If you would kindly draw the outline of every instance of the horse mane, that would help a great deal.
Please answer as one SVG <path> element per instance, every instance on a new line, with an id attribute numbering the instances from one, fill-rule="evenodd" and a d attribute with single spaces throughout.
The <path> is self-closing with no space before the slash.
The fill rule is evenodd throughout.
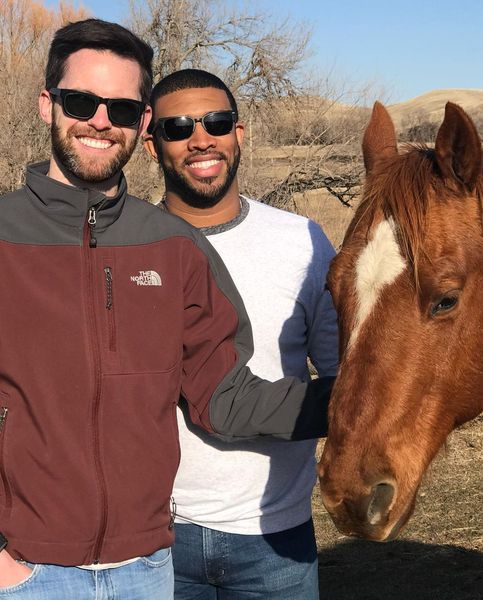
<path id="1" fill-rule="evenodd" d="M 439 171 L 434 150 L 423 144 L 405 144 L 406 152 L 384 159 L 367 177 L 362 201 L 358 212 L 360 217 L 354 225 L 352 231 L 368 218 L 370 225 L 365 231 L 369 232 L 378 215 L 393 219 L 403 255 L 412 267 L 416 285 L 418 281 L 418 265 L 425 252 L 425 234 L 426 218 L 431 190 L 440 203 L 457 194 L 456 192 L 451 193 Z M 483 178 L 481 173 L 477 181 L 476 192 L 479 203 L 483 230 Z"/>

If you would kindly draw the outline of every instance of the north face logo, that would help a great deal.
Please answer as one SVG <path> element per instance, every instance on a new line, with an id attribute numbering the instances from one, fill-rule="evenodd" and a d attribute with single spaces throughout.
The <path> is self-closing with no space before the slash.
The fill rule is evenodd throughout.
<path id="1" fill-rule="evenodd" d="M 131 281 L 136 283 L 139 286 L 161 286 L 162 284 L 161 278 L 159 274 L 155 271 L 149 270 L 151 271 L 140 271 L 138 275 L 134 275 L 130 277 Z"/>

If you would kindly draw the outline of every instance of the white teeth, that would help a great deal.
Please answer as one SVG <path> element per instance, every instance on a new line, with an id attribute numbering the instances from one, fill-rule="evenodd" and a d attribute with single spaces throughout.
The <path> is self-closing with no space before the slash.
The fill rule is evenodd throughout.
<path id="1" fill-rule="evenodd" d="M 219 160 L 215 159 L 213 160 L 194 162 L 190 164 L 190 167 L 198 169 L 205 169 L 215 165 L 219 163 L 221 161 Z"/>
<path id="2" fill-rule="evenodd" d="M 106 149 L 112 146 L 113 142 L 106 140 L 101 140 L 90 138 L 80 137 L 76 139 L 78 139 L 83 145 L 94 148 L 101 149 Z"/>

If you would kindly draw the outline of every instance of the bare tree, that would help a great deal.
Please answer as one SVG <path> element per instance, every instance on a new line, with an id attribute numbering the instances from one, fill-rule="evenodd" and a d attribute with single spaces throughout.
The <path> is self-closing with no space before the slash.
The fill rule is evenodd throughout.
<path id="1" fill-rule="evenodd" d="M 206 68 L 218 73 L 240 99 L 260 100 L 275 95 L 294 93 L 296 76 L 306 58 L 310 33 L 308 27 L 301 23 L 279 22 L 261 13 L 249 14 L 218 0 L 129 0 L 130 13 L 128 25 L 153 47 L 155 53 L 154 66 L 155 80 L 181 68 Z"/>
<path id="2" fill-rule="evenodd" d="M 330 84 L 330 77 L 317 82 L 306 71 L 306 59 L 309 53 L 310 31 L 303 23 L 275 18 L 215 0 L 131 0 L 127 25 L 152 45 L 155 52 L 154 70 L 157 78 L 176 69 L 189 66 L 205 68 L 219 75 L 235 93 L 246 128 L 245 145 L 239 176 L 242 191 L 270 203 L 300 212 L 321 220 L 334 203 L 345 219 L 356 199 L 360 170 L 359 151 L 353 151 L 353 141 L 357 140 L 365 117 L 362 111 L 340 105 L 344 92 Z M 86 10 L 64 1 L 55 8 L 48 8 L 39 0 L 0 0 L 0 108 L 6 125 L 0 135 L 0 192 L 14 189 L 22 182 L 25 164 L 49 155 L 49 132 L 37 115 L 37 98 L 42 82 L 47 50 L 53 32 L 63 23 L 87 17 Z M 126 172 L 131 190 L 141 197 L 157 201 L 163 194 L 163 183 L 156 167 L 139 148 L 127 166 Z"/>
<path id="3" fill-rule="evenodd" d="M 0 193 L 17 188 L 22 183 L 26 164 L 34 160 L 44 158 L 48 156 L 49 137 L 47 129 L 38 116 L 37 105 L 38 94 L 42 86 L 43 74 L 48 48 L 53 32 L 64 23 L 85 18 L 88 14 L 81 6 L 77 8 L 71 3 L 61 2 L 57 8 L 47 8 L 43 4 L 29 0 L 0 0 L 0 105 L 4 126 L 0 133 Z"/>
<path id="4" fill-rule="evenodd" d="M 247 124 L 248 169 L 241 170 L 242 185 L 251 186 L 251 181 L 260 175 L 253 167 L 253 155 L 254 141 L 260 142 L 259 129 L 269 119 L 273 125 L 280 121 L 272 101 L 279 98 L 294 99 L 307 92 L 301 84 L 304 64 L 309 51 L 310 30 L 304 23 L 277 19 L 259 12 L 244 10 L 237 5 L 214 0 L 129 0 L 130 13 L 127 25 L 149 43 L 154 49 L 154 69 L 155 80 L 181 68 L 204 68 L 220 76 L 232 90 L 239 103 L 242 118 Z M 158 173 L 152 173 L 142 157 L 134 156 L 133 165 L 142 166 L 143 178 L 137 177 L 133 168 L 129 169 L 136 191 L 147 192 L 145 172 L 150 172 L 153 178 L 159 178 Z M 155 193 L 157 198 L 160 192 L 156 185 Z"/>

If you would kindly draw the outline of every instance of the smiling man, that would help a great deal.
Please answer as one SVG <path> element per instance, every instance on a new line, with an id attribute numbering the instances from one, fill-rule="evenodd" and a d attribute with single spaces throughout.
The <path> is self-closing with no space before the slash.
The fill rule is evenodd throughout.
<path id="1" fill-rule="evenodd" d="M 151 131 L 152 135 L 146 141 L 147 149 L 155 159 L 160 161 L 165 179 L 167 204 L 171 213 L 184 217 L 198 227 L 211 223 L 214 212 L 223 222 L 236 216 L 239 211 L 239 191 L 236 176 L 240 160 L 240 146 L 244 137 L 244 127 L 238 120 L 237 108 L 232 95 L 230 99 L 225 90 L 213 87 L 195 87 L 159 94 L 171 80 L 165 79 L 162 85 L 158 84 L 153 91 L 152 100 L 155 107 L 155 117 Z M 201 115 L 194 118 L 186 115 Z"/>
<path id="2" fill-rule="evenodd" d="M 59 58 L 52 56 L 46 72 L 46 89 L 40 93 L 39 105 L 41 118 L 51 126 L 52 155 L 49 165 L 48 175 L 57 181 L 81 187 L 88 181 L 90 189 L 100 191 L 111 197 L 117 193 L 122 169 L 133 153 L 139 136 L 144 130 L 150 117 L 150 109 L 146 104 L 146 100 L 147 74 L 141 74 L 139 64 L 131 58 L 108 50 L 84 48 L 70 54 L 62 66 L 58 65 Z"/>
<path id="3" fill-rule="evenodd" d="M 287 375 L 310 381 L 306 357 L 310 357 L 320 376 L 330 378 L 336 374 L 338 351 L 336 316 L 324 279 L 334 251 L 320 227 L 307 219 L 246 198 L 239 193 L 237 174 L 244 131 L 232 93 L 219 78 L 203 70 L 187 69 L 170 74 L 156 85 L 150 97 L 154 116 L 146 146 L 161 167 L 166 182 L 166 195 L 161 207 L 200 228 L 221 255 L 242 296 L 253 327 L 254 353 L 249 363 L 254 372 L 272 381 Z M 239 442 L 228 448 L 192 426 L 188 417 L 179 410 L 178 417 L 181 447 L 181 460 L 173 493 L 177 508 L 176 539 L 173 551 L 176 600 L 319 600 L 317 553 L 311 514 L 311 496 L 315 478 L 315 441 L 298 441 L 288 446 L 272 439 Z"/>
<path id="4" fill-rule="evenodd" d="M 116 24 L 91 19 L 68 25 L 56 32 L 50 48 L 44 89 L 39 98 L 40 115 L 52 130 L 52 155 L 49 161 L 28 166 L 25 186 L 0 198 L 0 331 L 0 599 L 35 600 L 171 600 L 174 588 L 170 546 L 174 539 L 171 493 L 179 458 L 175 408 L 181 394 L 186 398 L 193 421 L 209 433 L 231 439 L 276 434 L 285 439 L 323 435 L 327 426 L 326 411 L 330 383 L 320 380 L 313 386 L 288 377 L 271 385 L 253 375 L 245 365 L 253 348 L 250 325 L 241 300 L 221 260 L 203 236 L 185 222 L 129 195 L 122 170 L 150 119 L 151 49 L 131 32 Z M 214 168 L 218 159 L 211 158 L 205 169 Z"/>

